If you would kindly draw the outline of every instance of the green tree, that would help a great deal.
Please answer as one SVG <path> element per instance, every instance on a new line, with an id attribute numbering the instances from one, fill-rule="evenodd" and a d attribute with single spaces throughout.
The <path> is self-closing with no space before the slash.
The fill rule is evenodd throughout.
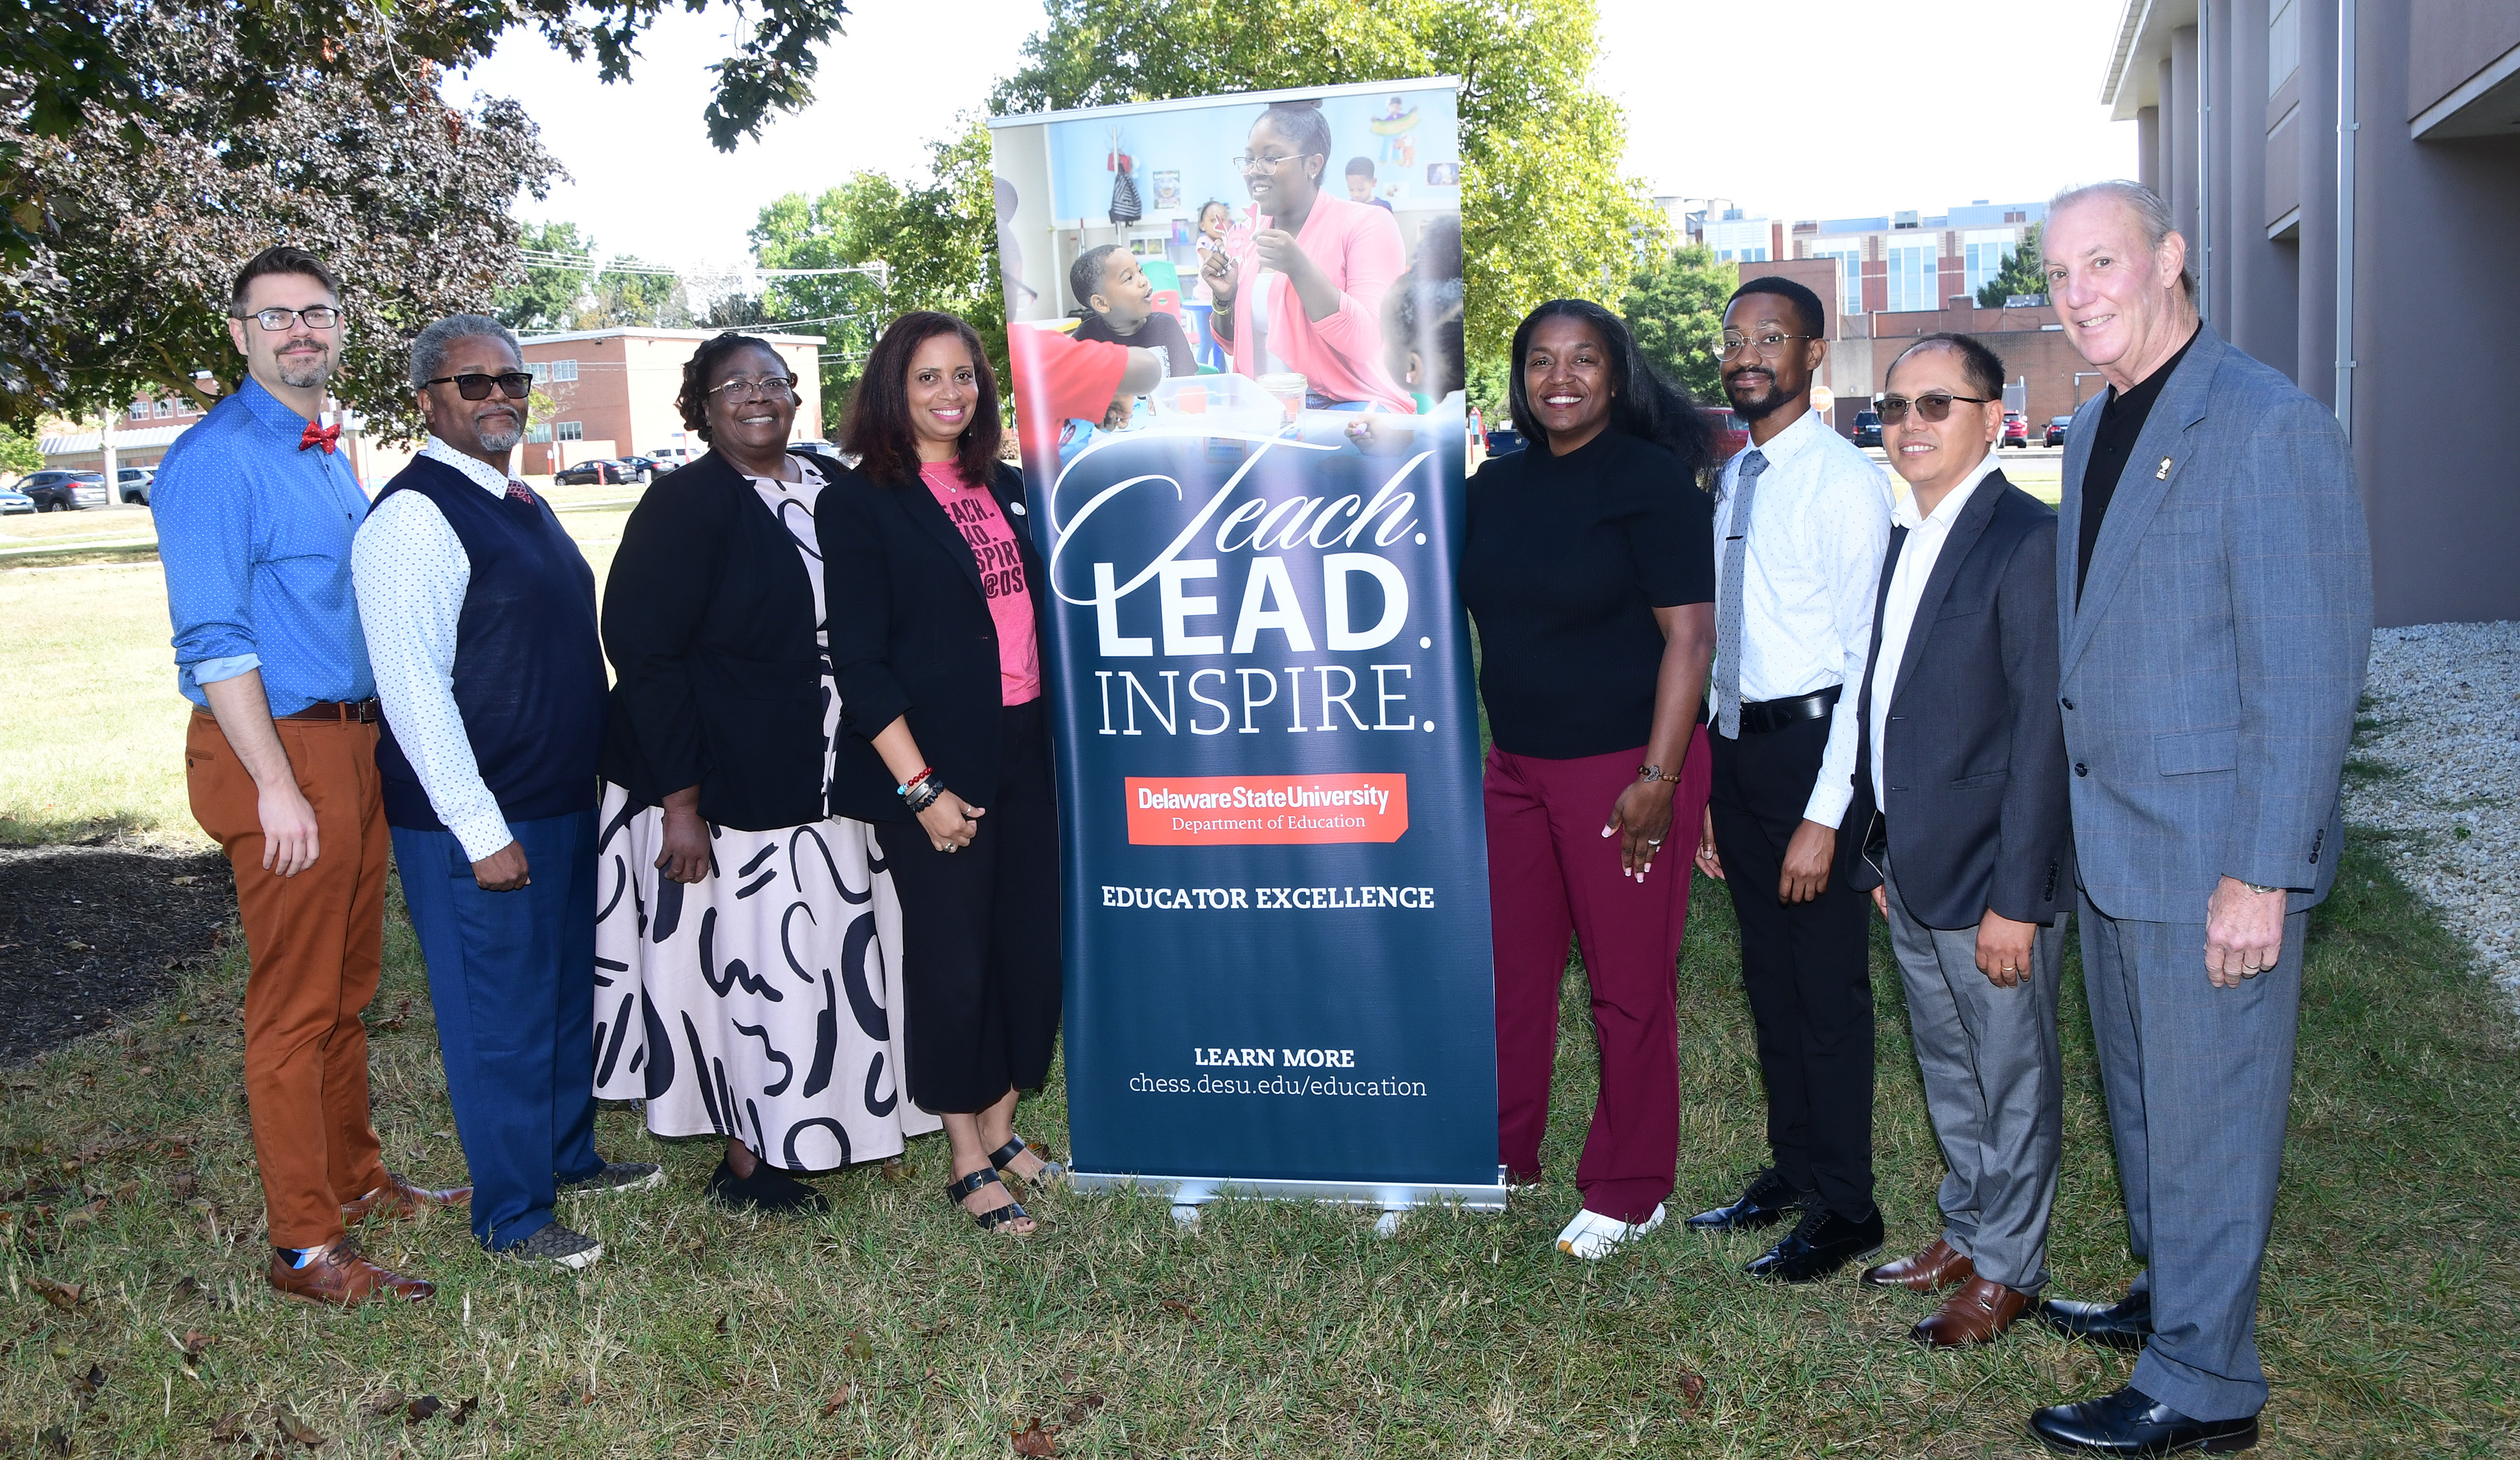
<path id="1" fill-rule="evenodd" d="M 22 476 L 42 470 L 44 461 L 37 440 L 6 425 L 0 425 L 0 470 Z"/>
<path id="2" fill-rule="evenodd" d="M 2001 308 L 2011 296 L 2044 296 L 2047 290 L 2042 261 L 2042 225 L 2032 224 L 2025 231 L 2019 246 L 2005 257 L 1997 275 L 1980 288 L 1975 297 L 1980 308 Z"/>
<path id="3" fill-rule="evenodd" d="M 1598 48 L 1594 0 L 1387 0 L 1370 7 L 1343 0 L 1048 0 L 1049 24 L 1026 43 L 1024 67 L 997 89 L 992 103 L 1000 112 L 1027 112 L 1202 95 L 1448 74 L 1461 77 L 1466 350 L 1473 360 L 1502 355 L 1521 315 L 1549 297 L 1613 297 L 1640 254 L 1660 251 L 1669 226 L 1637 184 L 1618 175 L 1625 126 L 1618 106 L 1589 82 Z"/>
<path id="4" fill-rule="evenodd" d="M 521 334 L 543 333 L 574 329 L 591 291 L 594 239 L 581 239 L 575 222 L 555 221 L 520 225 L 518 241 L 518 250 L 580 260 L 570 264 L 526 262 L 519 279 L 496 291 L 492 311 L 503 323 Z"/>
<path id="5" fill-rule="evenodd" d="M 930 144 L 930 175 L 923 183 L 865 170 L 815 198 L 790 193 L 764 207 L 749 235 L 761 269 L 829 269 L 882 264 L 881 272 L 772 280 L 763 305 L 772 319 L 802 332 L 824 334 L 830 341 L 823 352 L 823 386 L 826 414 L 835 418 L 883 321 L 912 310 L 932 309 L 960 315 L 977 331 L 1005 380 L 1004 306 L 994 267 L 995 216 L 989 135 L 982 119 L 969 115 L 955 138 Z"/>
<path id="6" fill-rule="evenodd" d="M 678 329 L 689 327 L 693 317 L 682 282 L 676 275 L 642 271 L 643 262 L 634 255 L 616 255 L 595 277 L 591 299 L 578 315 L 577 329 L 601 329 L 626 326 Z"/>
<path id="7" fill-rule="evenodd" d="M 486 101 L 471 112 L 447 106 L 430 67 L 395 73 L 398 40 L 383 20 L 327 45 L 345 60 L 331 69 L 309 62 L 251 83 L 271 87 L 270 111 L 238 122 L 230 81 L 253 71 L 248 48 L 223 9 L 172 23 L 128 26 L 117 63 L 149 80 L 149 107 L 123 120 L 92 115 L 59 136 L 30 131 L 22 113 L 0 112 L 33 222 L 23 265 L 0 270 L 0 419 L 26 427 L 47 410 L 76 417 L 104 413 L 144 394 L 190 391 L 196 370 L 235 384 L 243 366 L 227 336 L 227 296 L 237 264 L 266 245 L 291 241 L 330 260 L 343 277 L 348 341 L 335 389 L 386 436 L 409 435 L 418 426 L 406 379 L 405 342 L 436 316 L 487 306 L 510 275 L 518 229 L 508 210 L 519 192 L 539 194 L 556 168 L 529 117 L 511 101 Z"/>
<path id="8" fill-rule="evenodd" d="M 1727 300 L 1739 283 L 1737 267 L 1715 259 L 1712 249 L 1698 243 L 1664 251 L 1633 274 L 1617 307 L 1632 328 L 1644 357 L 1702 402 L 1722 402 L 1720 365 L 1713 346 L 1722 333 L 1722 314 Z"/>

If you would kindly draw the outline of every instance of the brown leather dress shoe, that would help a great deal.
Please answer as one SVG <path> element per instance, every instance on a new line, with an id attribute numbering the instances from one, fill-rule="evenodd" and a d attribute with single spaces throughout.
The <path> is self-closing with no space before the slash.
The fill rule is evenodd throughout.
<path id="1" fill-rule="evenodd" d="M 344 1223 L 354 1223 L 372 1216 L 392 1220 L 414 1215 L 426 1207 L 470 1205 L 472 1190 L 470 1186 L 441 1189 L 421 1188 L 397 1174 L 387 1171 L 387 1184 L 343 1205 L 341 1209 Z"/>
<path id="2" fill-rule="evenodd" d="M 1911 1338 L 1933 1348 L 1954 1348 L 1991 1342 L 2002 1335 L 2018 1320 L 2030 1304 L 2030 1295 L 1995 1283 L 1990 1280 L 1972 1277 L 1966 1284 L 1947 1298 L 1935 1313 L 1912 1329 Z"/>
<path id="3" fill-rule="evenodd" d="M 1939 1236 L 1929 1246 L 1911 1256 L 1866 1269 L 1861 1275 L 1861 1281 L 1868 1285 L 1930 1294 L 1967 1282 L 1975 1276 L 1972 1259 L 1953 1249 Z"/>
<path id="4" fill-rule="evenodd" d="M 390 1271 L 368 1260 L 346 1235 L 318 1250 L 303 1267 L 293 1266 L 275 1253 L 266 1275 L 271 1286 L 285 1295 L 346 1307 L 373 1300 L 393 1299 L 415 1301 L 430 1298 L 435 1292 L 433 1283 Z"/>

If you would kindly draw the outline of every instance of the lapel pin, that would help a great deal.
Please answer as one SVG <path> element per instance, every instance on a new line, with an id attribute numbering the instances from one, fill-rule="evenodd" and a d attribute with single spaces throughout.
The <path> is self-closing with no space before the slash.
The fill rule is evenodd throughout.
<path id="1" fill-rule="evenodd" d="M 2156 475 L 2156 480 L 2167 480 L 2173 466 L 2173 458 L 2166 456 L 2161 459 Z"/>
<path id="2" fill-rule="evenodd" d="M 1013 515 L 1020 516 L 1026 515 L 1024 506 L 1019 500 L 1008 504 L 1011 511 Z"/>

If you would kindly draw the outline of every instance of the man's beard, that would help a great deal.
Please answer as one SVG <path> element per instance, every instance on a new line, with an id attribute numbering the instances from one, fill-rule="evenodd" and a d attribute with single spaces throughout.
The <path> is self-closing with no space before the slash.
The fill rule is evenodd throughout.
<path id="1" fill-rule="evenodd" d="M 277 373 L 285 386 L 300 389 L 321 388 L 329 377 L 330 356 L 328 351 L 320 351 L 311 357 L 283 355 L 277 359 Z"/>
<path id="2" fill-rule="evenodd" d="M 1746 422 L 1760 421 L 1779 409 L 1790 397 L 1778 385 L 1773 373 L 1762 372 L 1768 383 L 1768 394 L 1755 402 L 1746 402 L 1733 392 L 1730 379 L 1726 381 L 1728 400 L 1736 415 Z"/>
<path id="3" fill-rule="evenodd" d="M 475 421 L 476 434 L 481 445 L 486 451 L 501 452 L 511 450 L 519 443 L 523 435 L 523 425 L 512 412 L 503 417 L 493 417 Z"/>

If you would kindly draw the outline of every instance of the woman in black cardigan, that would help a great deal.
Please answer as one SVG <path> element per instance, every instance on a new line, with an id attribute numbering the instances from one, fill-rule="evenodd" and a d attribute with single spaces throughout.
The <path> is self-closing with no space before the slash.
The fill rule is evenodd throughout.
<path id="1" fill-rule="evenodd" d="M 1029 1232 L 1033 1222 L 997 1175 L 1002 1169 L 1037 1183 L 1060 1172 L 1012 1133 L 1017 1090 L 1040 1085 L 1049 1071 L 1060 1005 L 1058 845 L 1040 662 L 1041 575 L 1018 474 L 998 460 L 1001 435 L 997 384 L 976 335 L 954 315 L 920 311 L 895 320 L 878 342 L 858 389 L 845 436 L 862 465 L 832 486 L 817 522 L 831 607 L 832 659 L 843 707 L 831 804 L 835 814 L 872 821 L 902 901 L 909 1095 L 943 1118 L 955 1163 L 948 1192 L 983 1228 Z"/>
<path id="2" fill-rule="evenodd" d="M 610 571 L 601 629 L 616 676 L 603 758 L 596 1027 L 598 1096 L 645 1099 L 649 1128 L 663 1136 L 724 1135 L 727 1155 L 708 1184 L 717 1200 L 762 1210 L 823 1210 L 825 1198 L 789 1174 L 897 1155 L 907 1135 L 937 1129 L 935 1118 L 900 1098 L 900 1043 L 890 1026 L 891 954 L 900 936 L 899 909 L 865 822 L 830 814 L 828 775 L 839 712 L 827 652 L 814 517 L 831 492 L 814 461 L 785 450 L 797 411 L 793 375 L 765 341 L 730 333 L 704 342 L 687 366 L 679 404 L 687 426 L 713 449 L 651 487 L 630 517 Z"/>

